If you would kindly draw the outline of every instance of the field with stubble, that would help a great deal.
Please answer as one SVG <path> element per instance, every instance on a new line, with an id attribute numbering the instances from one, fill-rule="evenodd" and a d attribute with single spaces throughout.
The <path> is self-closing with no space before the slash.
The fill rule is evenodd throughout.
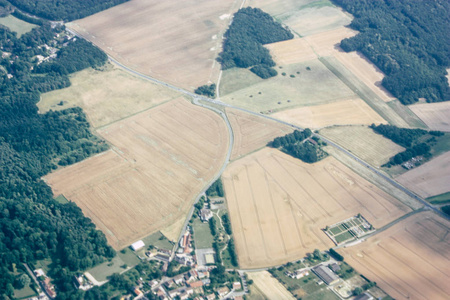
<path id="1" fill-rule="evenodd" d="M 436 103 L 426 103 L 416 104 L 408 107 L 432 130 L 437 130 L 450 132 L 450 102 L 440 102 Z"/>
<path id="2" fill-rule="evenodd" d="M 253 280 L 256 286 L 264 295 L 268 299 L 277 299 L 294 300 L 295 298 L 284 286 L 267 271 L 262 271 L 258 272 L 247 272 L 249 279 Z"/>
<path id="3" fill-rule="evenodd" d="M 365 276 L 372 280 L 392 297 L 396 299 L 409 299 L 413 300 L 424 299 L 442 300 L 450 298 L 450 259 L 450 222 L 430 212 L 422 212 L 406 219 L 392 227 L 360 244 L 347 248 L 342 248 L 338 251 L 345 257 L 345 261 Z"/>
<path id="4" fill-rule="evenodd" d="M 425 198 L 445 193 L 450 191 L 450 151 L 443 154 L 420 166 L 413 169 L 395 178 L 399 182 L 416 193 Z"/>
<path id="5" fill-rule="evenodd" d="M 251 115 L 235 109 L 227 109 L 227 115 L 232 127 L 234 136 L 234 142 L 231 157 L 231 161 L 259 149 L 265 146 L 276 137 L 288 134 L 292 132 L 293 128 L 264 118 L 253 115 Z"/>
<path id="6" fill-rule="evenodd" d="M 215 113 L 192 105 L 184 99 L 177 99 L 97 130 L 97 133 L 112 145 L 111 150 L 71 166 L 55 171 L 44 178 L 56 195 L 62 194 L 68 199 L 75 202 L 106 236 L 111 245 L 116 249 L 120 249 L 154 232 L 165 228 L 186 215 L 196 196 L 216 174 L 224 162 L 229 141 L 225 122 Z M 182 222 L 178 222 L 178 234 L 182 226 Z"/>
<path id="7" fill-rule="evenodd" d="M 397 200 L 362 178 L 331 156 L 315 164 L 307 164 L 278 150 L 266 148 L 230 164 L 222 176 L 227 198 L 240 266 L 244 268 L 257 268 L 278 265 L 301 258 L 316 248 L 324 249 L 334 245 L 330 239 L 322 232 L 323 228 L 360 213 L 377 229 L 411 210 Z"/>
<path id="8" fill-rule="evenodd" d="M 150 0 L 133 0 L 80 20 L 75 21 L 67 26 L 95 44 L 118 61 L 130 68 L 172 84 L 192 90 L 211 81 L 216 81 L 220 70 L 220 66 L 215 59 L 221 48 L 223 34 L 230 21 L 229 16 L 239 9 L 241 1 L 233 0 L 190 0 L 184 1 L 168 0 L 164 1 Z"/>

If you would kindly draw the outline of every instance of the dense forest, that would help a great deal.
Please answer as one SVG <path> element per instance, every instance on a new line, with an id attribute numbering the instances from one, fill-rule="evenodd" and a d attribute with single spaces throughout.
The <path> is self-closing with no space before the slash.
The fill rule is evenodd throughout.
<path id="1" fill-rule="evenodd" d="M 410 160 L 415 157 L 419 156 L 423 156 L 422 163 L 428 159 L 430 159 L 432 155 L 431 151 L 433 146 L 436 145 L 438 139 L 444 135 L 444 133 L 439 131 L 428 131 L 421 129 L 413 129 L 401 128 L 394 126 L 381 124 L 376 127 L 373 123 L 370 127 L 377 133 L 380 134 L 407 149 L 405 151 L 401 152 L 390 158 L 389 162 L 383 166 L 389 167 L 393 165 L 399 165 Z"/>
<path id="2" fill-rule="evenodd" d="M 410 104 L 416 102 L 420 98 L 425 98 L 427 102 L 445 101 L 450 100 L 450 90 L 446 77 L 446 70 L 450 65 L 450 45 L 448 36 L 450 31 L 450 2 L 446 0 L 425 1 L 405 0 L 400 1 L 392 0 L 369 1 L 365 0 L 332 0 L 336 4 L 341 6 L 355 17 L 349 27 L 361 32 L 354 37 L 342 40 L 341 47 L 347 52 L 356 50 L 361 52 L 380 68 L 386 75 L 382 82 L 383 86 L 388 90 L 404 104 Z"/>
<path id="3" fill-rule="evenodd" d="M 300 159 L 305 162 L 312 163 L 316 162 L 322 158 L 326 155 L 320 148 L 318 139 L 314 138 L 307 140 L 312 136 L 312 131 L 308 128 L 304 129 L 306 130 L 300 131 L 296 130 L 292 133 L 288 134 L 284 136 L 275 138 L 269 145 L 274 148 L 280 149 L 285 152 L 296 158 Z"/>
<path id="4" fill-rule="evenodd" d="M 294 38 L 293 34 L 278 23 L 268 14 L 257 8 L 246 7 L 241 9 L 234 15 L 232 23 L 224 35 L 223 50 L 218 59 L 221 64 L 223 69 L 228 69 L 233 67 L 246 68 L 252 67 L 251 71 L 262 78 L 267 78 L 277 75 L 277 72 L 272 68 L 275 64 L 268 50 L 262 45 L 277 42 Z"/>
<path id="5" fill-rule="evenodd" d="M 95 229 L 94 225 L 74 203 L 62 204 L 55 201 L 51 190 L 40 178 L 57 167 L 58 163 L 63 165 L 72 163 L 109 148 L 106 144 L 91 134 L 87 120 L 81 109 L 75 108 L 43 114 L 39 114 L 36 104 L 39 100 L 40 93 L 68 86 L 70 82 L 66 74 L 88 66 L 104 64 L 107 56 L 98 55 L 98 50 L 89 43 L 75 39 L 67 40 L 62 27 L 53 27 L 46 24 L 23 35 L 19 38 L 5 27 L 0 27 L 0 47 L 2 55 L 0 62 L 0 266 L 0 295 L 10 296 L 16 281 L 15 268 L 20 267 L 21 263 L 50 258 L 53 262 L 49 275 L 56 279 L 60 299 L 65 299 L 66 293 L 73 293 L 73 286 L 71 282 L 71 272 L 87 269 L 115 255 L 115 251 L 109 246 L 103 233 Z M 48 63 L 43 63 L 41 68 L 35 55 L 50 56 L 48 49 L 42 45 L 52 45 L 52 49 L 62 54 L 49 65 L 57 64 L 66 72 L 57 72 L 52 68 L 44 68 Z M 83 53 L 83 55 L 70 56 L 69 53 Z"/>
<path id="6" fill-rule="evenodd" d="M 9 2 L 25 12 L 50 20 L 57 20 L 70 21 L 88 16 L 96 13 L 129 0 L 8 0 Z"/>

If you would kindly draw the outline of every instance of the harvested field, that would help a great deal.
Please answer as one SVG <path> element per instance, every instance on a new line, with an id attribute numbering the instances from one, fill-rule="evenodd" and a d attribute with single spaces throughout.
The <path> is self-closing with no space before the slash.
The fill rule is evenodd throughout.
<path id="1" fill-rule="evenodd" d="M 299 36 L 305 36 L 321 32 L 330 30 L 350 24 L 352 18 L 349 14 L 345 13 L 339 8 L 335 6 L 329 1 L 323 0 L 324 1 L 302 0 L 298 1 L 292 0 L 284 0 L 280 1 L 272 0 L 263 0 L 261 1 L 251 0 L 246 3 L 247 6 L 258 7 L 275 17 L 275 19 L 285 24 Z"/>
<path id="2" fill-rule="evenodd" d="M 233 130 L 234 136 L 234 142 L 231 156 L 231 160 L 234 160 L 240 157 L 265 146 L 276 137 L 288 134 L 294 130 L 291 127 L 260 117 L 252 115 L 233 109 L 227 109 L 227 114 Z"/>
<path id="3" fill-rule="evenodd" d="M 110 55 L 128 67 L 145 74 L 184 88 L 192 90 L 210 81 L 216 81 L 220 70 L 220 65 L 214 60 L 221 49 L 223 33 L 230 22 L 229 18 L 239 7 L 242 1 L 232 0 L 190 0 L 186 1 L 168 0 L 164 1 L 150 0 L 133 0 L 86 18 L 67 24 L 70 28 L 94 43 Z"/>
<path id="4" fill-rule="evenodd" d="M 313 60 L 317 58 L 317 56 L 314 52 L 312 48 L 306 40 L 302 38 L 296 38 L 289 40 L 265 45 L 266 48 L 269 49 L 273 59 L 279 65 L 283 65 L 296 63 Z"/>
<path id="5" fill-rule="evenodd" d="M 250 71 L 246 69 L 238 68 L 234 68 L 230 69 L 222 71 L 222 77 L 219 88 L 219 95 L 223 96 L 258 83 L 259 83 L 265 80 L 256 75 Z"/>
<path id="6" fill-rule="evenodd" d="M 335 126 L 320 130 L 320 134 L 343 147 L 373 166 L 380 166 L 387 162 L 389 158 L 400 152 L 404 151 L 405 149 L 388 139 L 379 134 L 376 134 L 371 128 L 364 126 Z"/>
<path id="7" fill-rule="evenodd" d="M 336 54 L 340 50 L 339 45 L 343 39 L 355 36 L 358 32 L 349 28 L 345 27 L 339 27 L 339 28 L 329 31 L 317 34 L 310 36 L 304 38 L 307 43 L 312 47 L 319 57 L 322 56 L 332 56 Z"/>
<path id="8" fill-rule="evenodd" d="M 276 279 L 267 271 L 262 271 L 258 272 L 247 272 L 248 278 L 254 281 L 255 286 L 264 294 L 267 299 L 275 299 L 296 300 L 291 293 Z"/>
<path id="9" fill-rule="evenodd" d="M 358 98 L 353 98 L 355 99 L 343 100 L 332 103 L 314 106 L 302 107 L 276 113 L 272 116 L 282 120 L 302 127 L 313 128 L 315 129 L 333 125 L 346 125 L 363 124 L 368 125 L 373 124 L 388 123 L 382 118 L 369 106 L 365 102 Z"/>
<path id="10" fill-rule="evenodd" d="M 349 88 L 331 72 L 318 60 L 314 60 L 300 63 L 277 67 L 278 75 L 233 92 L 221 97 L 222 101 L 254 111 L 268 113 L 275 112 L 281 110 L 301 106 L 309 106 L 329 103 L 341 100 L 345 100 L 355 96 L 354 92 Z M 310 70 L 306 70 L 309 66 Z"/>
<path id="11" fill-rule="evenodd" d="M 222 166 L 228 148 L 228 135 L 225 122 L 215 113 L 192 105 L 187 101 L 178 99 L 105 127 L 96 132 L 112 144 L 112 149 L 106 152 L 50 174 L 45 178 L 56 195 L 61 194 L 78 205 L 87 217 L 91 218 L 98 228 L 104 232 L 111 245 L 116 249 L 120 249 L 152 233 L 162 229 L 184 217 L 198 193 L 205 187 Z"/>
<path id="12" fill-rule="evenodd" d="M 91 69 L 87 69 L 70 76 L 71 83 L 70 87 L 46 93 L 41 95 L 41 100 L 38 104 L 39 110 L 42 114 L 49 110 L 59 110 L 77 106 L 81 107 L 87 115 L 91 125 L 95 128 L 106 125 L 164 102 L 178 97 L 180 94 L 168 89 L 132 75 L 117 68 L 108 63 L 102 72 Z"/>
<path id="13" fill-rule="evenodd" d="M 440 300 L 449 299 L 450 295 L 450 259 L 450 222 L 430 212 L 423 212 L 407 218 L 394 226 L 360 244 L 347 248 L 339 249 L 340 253 L 344 256 L 346 261 L 359 272 L 373 281 L 393 298 L 398 299 L 427 299 Z"/>
<path id="14" fill-rule="evenodd" d="M 396 180 L 422 197 L 425 198 L 445 193 L 450 191 L 450 151 L 443 154 L 420 166 L 413 169 L 397 177 Z"/>
<path id="15" fill-rule="evenodd" d="M 450 131 L 450 102 L 440 102 L 438 103 L 431 103 L 417 104 L 409 106 L 409 107 L 431 130 Z"/>
<path id="16" fill-rule="evenodd" d="M 334 245 L 321 229 L 360 213 L 376 228 L 380 227 L 410 211 L 410 209 L 365 180 L 331 157 L 314 164 L 307 164 L 275 149 L 266 148 L 234 162 L 227 168 L 222 177 L 226 193 L 240 267 L 245 268 L 257 268 L 278 265 L 301 258 L 315 249 L 325 249 Z"/>

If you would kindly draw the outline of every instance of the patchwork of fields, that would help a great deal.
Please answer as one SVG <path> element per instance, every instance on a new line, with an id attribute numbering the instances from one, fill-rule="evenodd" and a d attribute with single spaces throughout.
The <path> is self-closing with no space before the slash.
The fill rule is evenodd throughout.
<path id="1" fill-rule="evenodd" d="M 345 261 L 374 282 L 391 296 L 396 299 L 448 299 L 450 288 L 448 284 L 450 280 L 450 222 L 430 212 L 422 212 L 406 219 L 392 227 L 360 244 L 347 248 L 342 248 L 338 251 L 345 256 Z"/>
<path id="2" fill-rule="evenodd" d="M 240 265 L 244 268 L 256 268 L 277 265 L 301 258 L 316 248 L 323 249 L 333 246 L 332 242 L 322 231 L 327 225 L 331 225 L 360 213 L 377 229 L 411 210 L 409 208 L 365 180 L 333 158 L 329 157 L 315 164 L 308 164 L 274 149 L 266 148 L 241 159 L 228 166 L 222 177 L 226 193 Z"/>
<path id="3" fill-rule="evenodd" d="M 178 99 L 100 129 L 98 133 L 112 145 L 112 150 L 52 173 L 45 177 L 55 194 L 61 194 L 78 205 L 83 211 L 105 234 L 108 240 L 115 249 L 120 249 L 143 237 L 170 225 L 180 218 L 184 218 L 194 199 L 214 176 L 224 162 L 228 145 L 228 136 L 225 122 L 215 113 L 192 105 L 184 99 Z M 179 223 L 178 234 L 183 224 Z"/>

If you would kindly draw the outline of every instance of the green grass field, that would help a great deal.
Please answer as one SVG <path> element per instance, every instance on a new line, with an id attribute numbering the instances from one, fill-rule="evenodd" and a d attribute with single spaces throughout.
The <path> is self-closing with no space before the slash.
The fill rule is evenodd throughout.
<path id="1" fill-rule="evenodd" d="M 331 103 L 337 101 L 355 97 L 355 93 L 349 88 L 330 71 L 318 60 L 311 61 L 294 64 L 275 67 L 278 72 L 277 76 L 257 82 L 252 79 L 239 85 L 240 89 L 221 97 L 222 101 L 257 112 L 272 113 L 282 110 L 302 106 L 308 106 Z M 232 86 L 235 81 L 231 75 L 229 76 L 224 76 L 221 85 L 228 86 Z M 305 68 L 310 67 L 309 71 Z"/>
<path id="2" fill-rule="evenodd" d="M 21 289 L 14 289 L 14 298 L 17 299 L 25 299 L 39 295 L 29 286 L 27 286 Z"/>
<path id="3" fill-rule="evenodd" d="M 0 18 L 0 24 L 5 26 L 8 27 L 11 31 L 16 32 L 18 37 L 30 31 L 34 28 L 38 26 L 18 19 L 11 15 L 6 16 L 8 17 Z"/>
<path id="4" fill-rule="evenodd" d="M 56 201 L 61 204 L 65 204 L 69 203 L 69 201 L 65 196 L 61 194 L 62 195 L 58 195 L 55 199 L 55 201 Z"/>
<path id="5" fill-rule="evenodd" d="M 193 224 L 192 224 L 194 235 L 195 245 L 196 249 L 212 248 L 212 244 L 214 240 L 213 236 L 211 234 L 208 223 L 204 223 L 199 220 L 199 218 L 195 218 Z M 218 227 L 219 225 L 218 220 L 217 222 Z"/>
<path id="6" fill-rule="evenodd" d="M 347 231 L 344 232 L 338 235 L 334 236 L 335 239 L 338 244 L 346 241 L 354 239 L 355 237 Z"/>
<path id="7" fill-rule="evenodd" d="M 161 249 L 172 250 L 173 246 L 173 244 L 159 231 L 141 240 L 145 243 L 145 249 L 147 249 L 149 245 L 152 245 L 157 247 Z"/>
<path id="8" fill-rule="evenodd" d="M 399 100 L 392 100 L 394 101 L 387 102 L 388 106 L 392 108 L 395 112 L 405 120 L 410 127 L 426 129 L 428 129 L 427 125 L 412 111 L 406 106 L 402 104 Z"/>
<path id="9" fill-rule="evenodd" d="M 107 279 L 107 277 L 115 273 L 121 273 L 126 269 L 125 265 L 128 267 L 132 267 L 138 264 L 140 260 L 133 252 L 130 248 L 125 248 L 124 254 L 122 251 L 117 252 L 117 255 L 111 261 L 107 261 L 87 271 L 98 281 L 103 281 Z"/>
<path id="10" fill-rule="evenodd" d="M 445 204 L 450 203 L 450 192 L 449 192 L 430 197 L 426 199 L 429 202 L 433 204 Z"/>
<path id="11" fill-rule="evenodd" d="M 334 57 L 323 57 L 319 59 L 324 65 L 340 79 L 376 112 L 387 121 L 391 124 L 401 127 L 408 127 L 408 123 L 393 109 L 360 80 L 350 71 Z"/>

